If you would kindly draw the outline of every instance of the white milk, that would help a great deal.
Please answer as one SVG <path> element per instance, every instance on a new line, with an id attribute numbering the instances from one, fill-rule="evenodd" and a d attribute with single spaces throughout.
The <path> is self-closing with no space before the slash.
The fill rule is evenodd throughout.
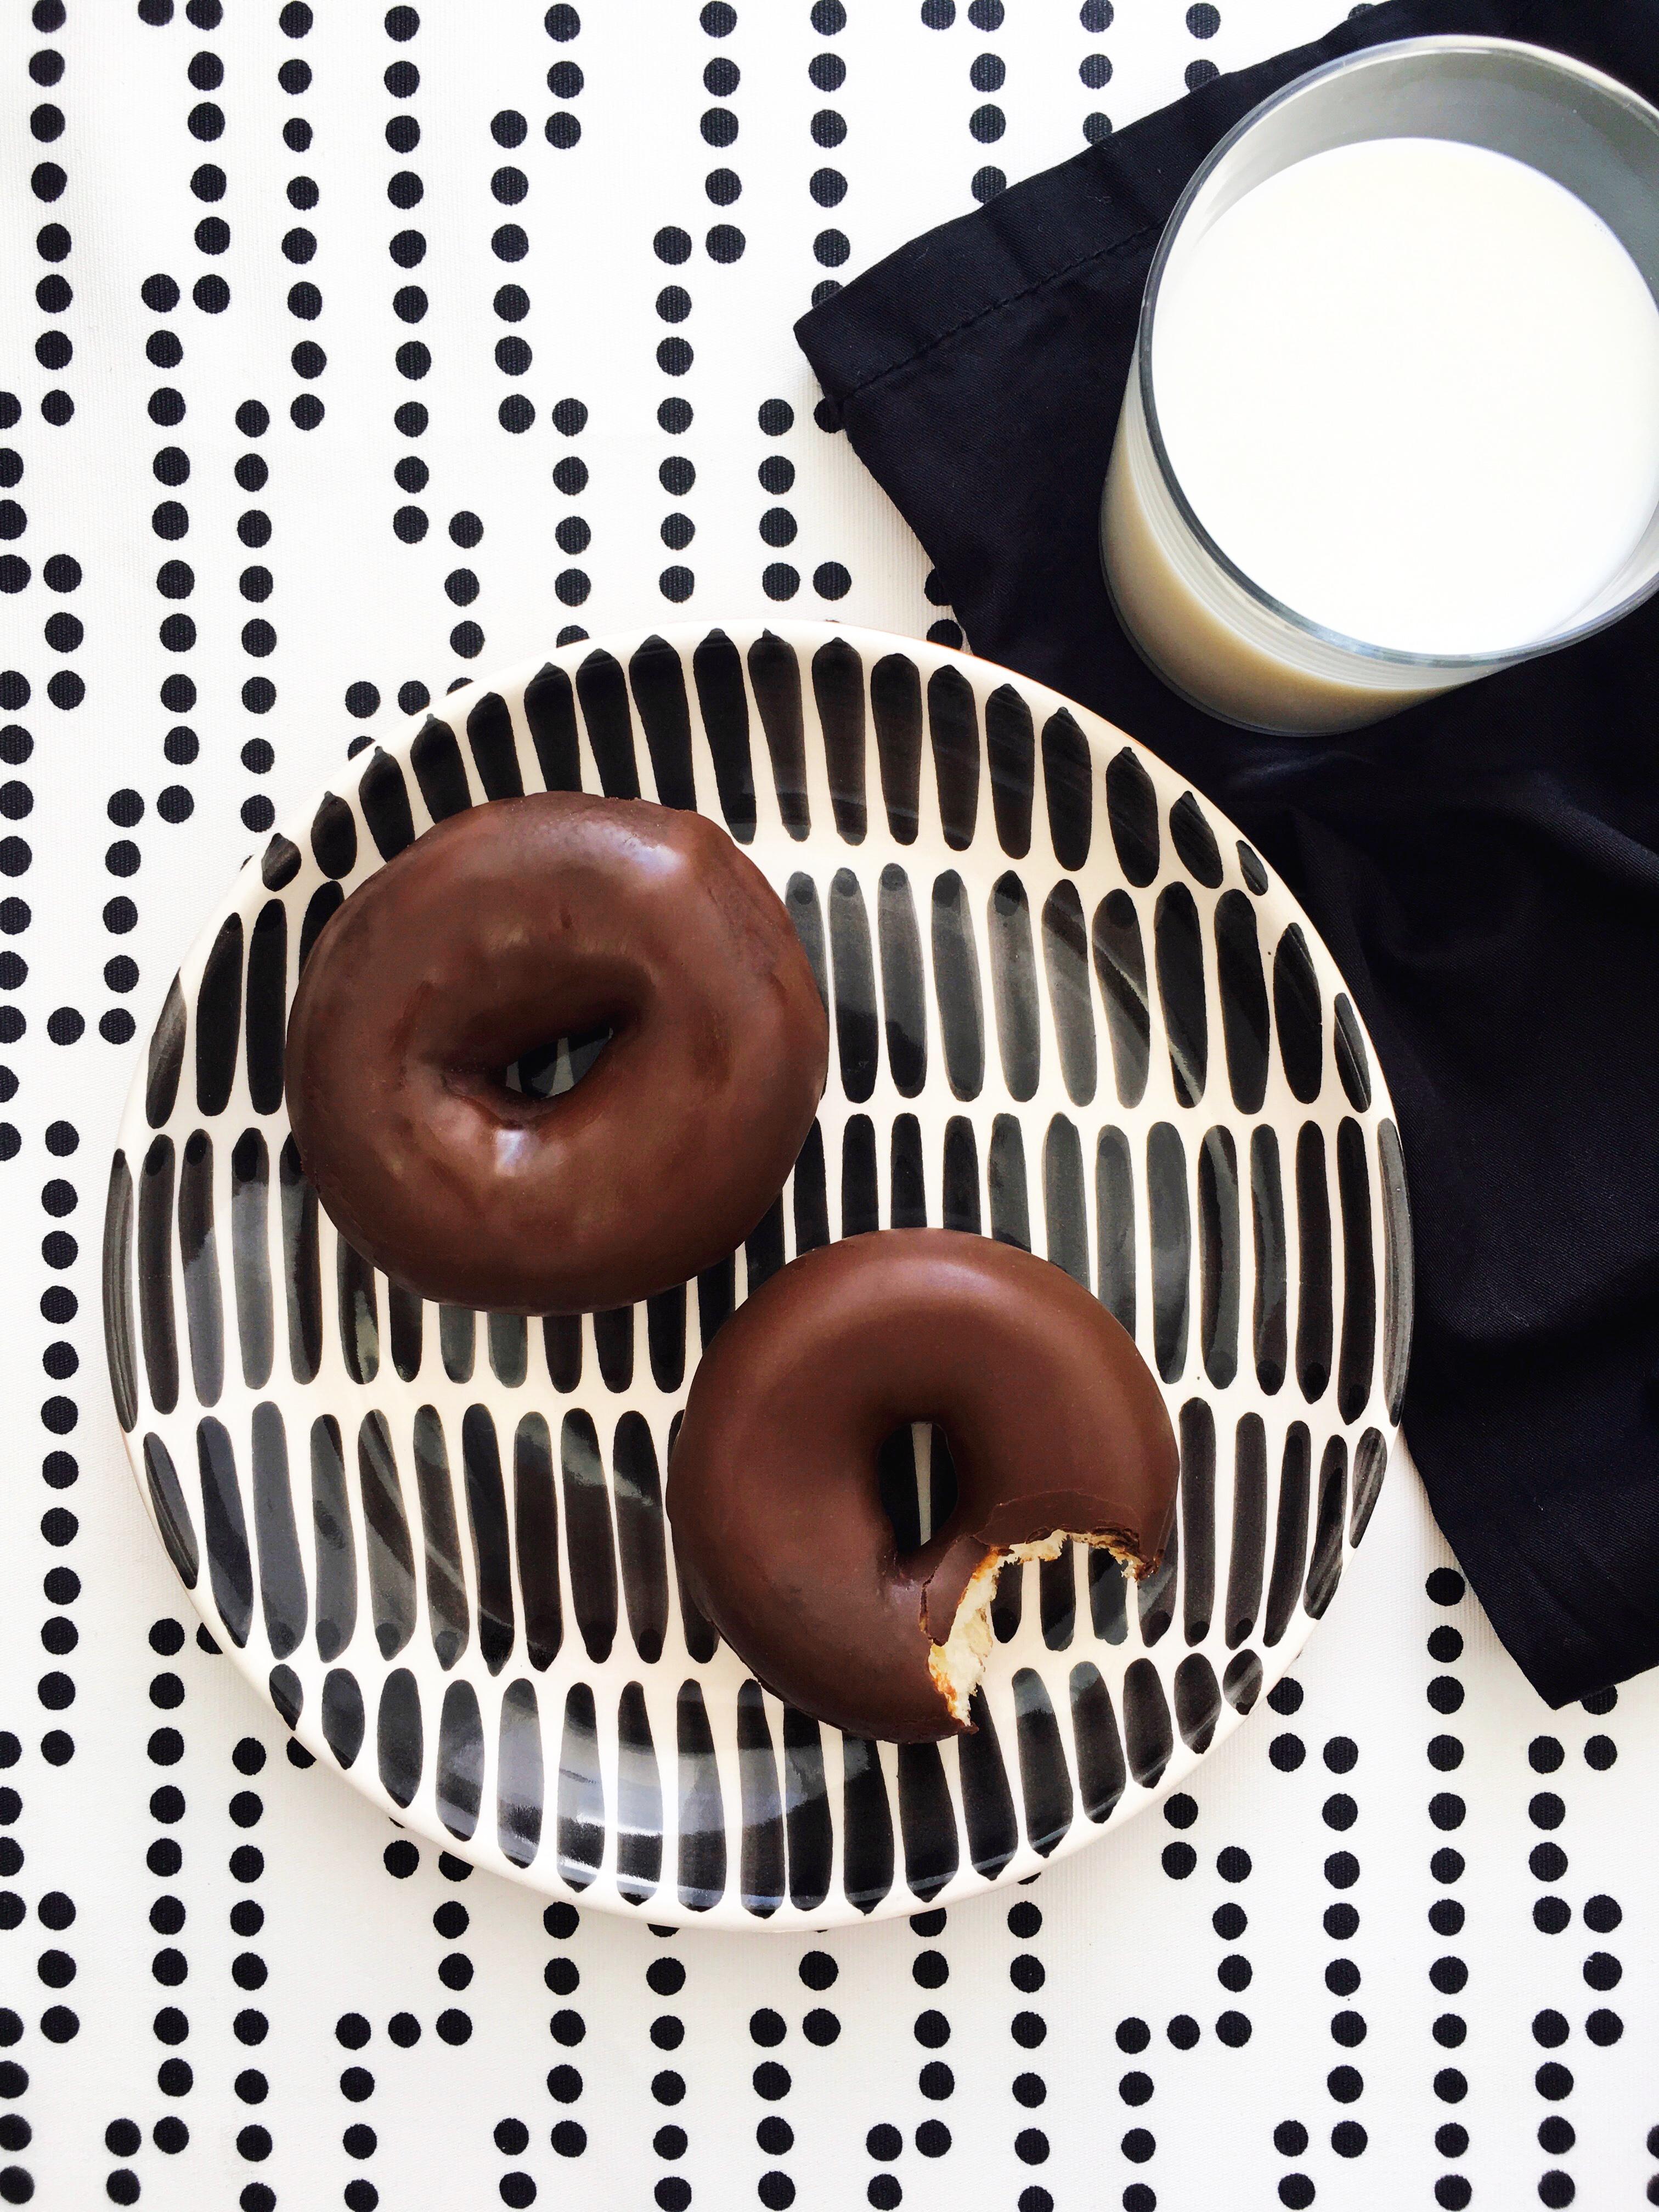
<path id="1" fill-rule="evenodd" d="M 1176 477 L 1209 534 L 1252 581 L 1298 614 L 1362 642 L 1424 653 L 1498 653 L 1530 644 L 1570 620 L 1620 568 L 1659 504 L 1659 309 L 1630 255 L 1602 220 L 1563 185 L 1510 156 L 1445 140 L 1389 138 L 1314 155 L 1257 185 L 1170 262 L 1157 305 L 1152 370 L 1158 416 Z"/>

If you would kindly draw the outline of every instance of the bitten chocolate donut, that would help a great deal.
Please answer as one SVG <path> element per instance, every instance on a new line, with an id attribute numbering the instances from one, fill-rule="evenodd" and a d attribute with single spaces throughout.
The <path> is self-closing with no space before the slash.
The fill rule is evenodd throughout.
<path id="1" fill-rule="evenodd" d="M 286 1093 L 301 1163 L 345 1239 L 391 1277 L 428 1298 L 525 1315 L 617 1307 L 683 1282 L 731 1251 L 754 1228 L 786 1180 L 815 1115 L 826 1073 L 829 1029 L 811 969 L 778 896 L 724 830 L 696 813 L 577 794 L 548 793 L 492 802 L 436 825 L 356 890 L 325 927 L 302 972 L 288 1030 Z M 508 1087 L 504 1072 L 520 1057 L 565 1034 L 609 1025 L 612 1037 L 575 1089 L 549 1100 Z"/>
<path id="2" fill-rule="evenodd" d="M 720 1332 L 696 1372 L 668 1471 L 667 1499 L 678 1560 L 695 1597 L 757 1678 L 798 1709 L 855 1735 L 915 1742 L 969 1731 L 969 1704 L 990 1650 L 989 1607 L 1006 1559 L 1055 1557 L 1068 1536 L 1107 1548 L 1135 1576 L 1160 1559 L 1173 1522 L 1178 1450 L 1159 1390 L 1127 1334 L 1096 1299 L 1055 1265 L 985 1237 L 927 1229 L 860 1235 L 801 1256 L 765 1283 Z M 937 1423 L 946 1433 L 960 1486 L 957 1506 L 928 1543 L 901 1558 L 878 1491 L 878 1451 L 887 1437 L 915 1420 Z"/>

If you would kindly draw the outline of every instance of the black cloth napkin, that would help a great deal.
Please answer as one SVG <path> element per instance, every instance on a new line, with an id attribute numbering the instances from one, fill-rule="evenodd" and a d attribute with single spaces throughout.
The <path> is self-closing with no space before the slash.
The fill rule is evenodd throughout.
<path id="1" fill-rule="evenodd" d="M 805 317 L 796 329 L 836 422 L 921 538 L 975 651 L 1074 696 L 1138 737 L 1223 806 L 1290 883 L 1327 940 L 1365 1016 L 1399 1113 L 1415 1225 L 1418 1321 L 1404 1425 L 1440 1523 L 1505 1644 L 1551 1705 L 1595 1692 L 1659 1661 L 1659 602 L 1595 638 L 1345 737 L 1273 738 L 1228 727 L 1176 698 L 1141 664 L 1115 622 L 1098 567 L 1097 509 L 1150 257 L 1176 198 L 1203 155 L 1258 100 L 1310 68 L 1370 43 L 1448 30 L 1503 35 L 1569 52 L 1659 100 L 1659 0 L 1387 0 L 1313 44 L 1206 87 L 904 247 Z"/>

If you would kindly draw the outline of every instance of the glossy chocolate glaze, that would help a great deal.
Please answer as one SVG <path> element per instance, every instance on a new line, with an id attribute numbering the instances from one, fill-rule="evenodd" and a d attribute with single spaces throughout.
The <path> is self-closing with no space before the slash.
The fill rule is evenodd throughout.
<path id="1" fill-rule="evenodd" d="M 930 1648 L 945 1638 L 970 1579 L 989 1553 L 1063 1531 L 1102 1535 L 1149 1569 L 1161 1556 L 1174 1519 L 1178 1451 L 1160 1391 L 1127 1334 L 1097 1301 L 1059 1267 L 1015 1248 L 952 1231 L 902 1230 L 858 1236 L 803 1255 L 768 1281 L 720 1331 L 696 1372 L 668 1470 L 667 1503 L 679 1565 L 708 1616 L 762 1681 L 804 1711 L 855 1735 L 907 1741 L 962 1733 L 929 1669 Z M 960 1484 L 957 1506 L 926 1546 L 901 1559 L 878 1492 L 878 1452 L 885 1437 L 911 1421 L 937 1422 L 947 1433 Z"/>
<path id="2" fill-rule="evenodd" d="M 826 1075 L 829 1028 L 811 972 L 780 899 L 724 830 L 696 813 L 577 794 L 550 793 L 492 802 L 438 824 L 356 890 L 323 930 L 299 981 L 288 1030 L 286 1094 L 300 1157 L 325 1208 L 347 1240 L 386 1273 L 426 1297 L 500 1311 L 544 1315 L 616 1307 L 684 1282 L 732 1250 L 756 1225 L 785 1181 L 811 1124 Z M 608 1025 L 613 1036 L 576 1089 L 549 1100 L 507 1088 L 505 1069 L 565 1033 Z"/>

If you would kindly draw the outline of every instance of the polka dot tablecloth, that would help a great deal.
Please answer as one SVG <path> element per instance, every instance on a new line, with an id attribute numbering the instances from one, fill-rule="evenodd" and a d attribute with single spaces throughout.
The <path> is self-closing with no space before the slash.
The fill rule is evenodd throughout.
<path id="1" fill-rule="evenodd" d="M 539 1901 L 404 1835 L 298 1749 L 198 1629 L 137 1500 L 111 1409 L 99 1333 L 98 1218 L 132 1055 L 208 903 L 271 825 L 396 719 L 473 674 L 592 631 L 781 607 L 960 641 L 919 549 L 815 407 L 788 326 L 808 302 L 902 240 L 1226 69 L 1328 27 L 1328 0 L 763 0 L 371 7 L 333 0 L 9 0 L 0 40 L 4 393 L 0 393 L 0 995 L 6 1540 L 0 1550 L 0 2204 L 430 2211 L 453 2206 L 999 2208 L 1000 2212 L 1634 2204 L 1659 2200 L 1659 1920 L 1650 1858 L 1659 1692 L 1650 1680 L 1553 1716 L 1502 1655 L 1397 1462 L 1364 1548 L 1302 1664 L 1185 1793 L 1022 1888 L 814 1940 L 672 1933 Z"/>

